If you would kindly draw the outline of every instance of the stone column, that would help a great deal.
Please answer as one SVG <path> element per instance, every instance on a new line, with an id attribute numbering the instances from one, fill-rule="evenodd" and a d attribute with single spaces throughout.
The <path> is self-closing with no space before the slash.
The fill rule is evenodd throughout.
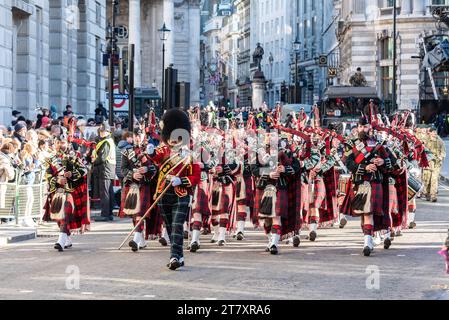
<path id="1" fill-rule="evenodd" d="M 256 71 L 252 82 L 252 100 L 253 108 L 257 109 L 261 107 L 264 101 L 266 85 L 266 80 L 264 74 L 260 71 Z"/>
<path id="2" fill-rule="evenodd" d="M 189 78 L 190 86 L 190 98 L 191 104 L 199 103 L 200 99 L 199 93 L 200 91 L 200 82 L 199 84 L 200 76 L 200 64 L 199 66 L 200 58 L 200 36 L 201 32 L 200 19 L 200 12 L 199 5 L 197 8 L 196 6 L 187 10 L 189 10 L 190 21 L 188 21 L 190 41 L 189 59 L 190 69 L 190 80 Z"/>
<path id="3" fill-rule="evenodd" d="M 365 0 L 365 10 L 366 20 L 371 23 L 378 17 L 379 9 L 378 2 L 376 1 L 369 0 Z"/>
<path id="4" fill-rule="evenodd" d="M 165 68 L 167 68 L 170 64 L 174 63 L 174 43 L 175 35 L 173 34 L 174 30 L 174 4 L 173 0 L 163 0 L 163 20 L 161 24 L 158 29 L 163 26 L 161 25 L 165 22 L 167 28 L 171 30 L 168 39 L 165 43 L 165 50 L 166 48 L 165 57 Z"/>
<path id="5" fill-rule="evenodd" d="M 413 0 L 413 14 L 416 15 L 424 15 L 426 11 L 426 1 L 420 0 Z"/>
<path id="6" fill-rule="evenodd" d="M 141 4 L 140 0 L 129 0 L 129 25 L 128 27 L 129 37 L 128 41 L 129 45 L 134 44 L 135 46 L 134 71 L 134 83 L 136 88 L 140 88 L 142 86 L 141 79 L 142 79 L 141 72 Z"/>
<path id="7" fill-rule="evenodd" d="M 402 0 L 401 3 L 401 15 L 410 15 L 412 12 L 412 5 L 411 1 L 413 0 Z"/>

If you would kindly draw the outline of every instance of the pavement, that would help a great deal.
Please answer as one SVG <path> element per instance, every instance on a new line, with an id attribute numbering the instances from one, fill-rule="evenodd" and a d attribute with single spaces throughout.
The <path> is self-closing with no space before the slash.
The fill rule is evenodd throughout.
<path id="1" fill-rule="evenodd" d="M 195 254 L 185 252 L 186 267 L 174 273 L 166 268 L 169 256 L 169 248 L 160 246 L 157 241 L 151 241 L 148 248 L 133 254 L 127 246 L 118 252 L 117 248 L 131 228 L 131 221 L 125 220 L 93 223 L 91 232 L 73 237 L 74 247 L 61 253 L 53 249 L 57 229 L 55 224 L 45 225 L 45 232 L 38 232 L 38 238 L 0 247 L 0 299 L 103 299 L 107 300 L 130 299 L 170 299 L 193 300 L 304 299 L 309 300 L 322 299 L 381 300 L 449 299 L 449 277 L 445 272 L 445 264 L 441 256 L 437 254 L 446 238 L 449 224 L 449 186 L 440 185 L 439 202 L 435 204 L 418 199 L 417 229 L 404 231 L 403 236 L 395 238 L 389 251 L 377 246 L 371 257 L 361 256 L 363 241 L 358 220 L 351 220 L 345 229 L 332 228 L 320 229 L 317 241 L 313 243 L 304 239 L 304 233 L 299 249 L 283 243 L 278 257 L 264 252 L 266 238 L 260 230 L 249 229 L 245 240 L 241 242 L 230 239 L 226 247 L 219 247 L 208 242 L 210 236 L 202 237 L 201 250 Z"/>
<path id="2" fill-rule="evenodd" d="M 447 182 L 449 182 L 449 154 L 448 155 L 446 158 L 444 163 L 443 164 L 441 172 L 442 179 Z M 445 144 L 447 153 L 449 153 L 449 143 L 449 138 L 445 138 L 447 139 L 444 139 Z"/>

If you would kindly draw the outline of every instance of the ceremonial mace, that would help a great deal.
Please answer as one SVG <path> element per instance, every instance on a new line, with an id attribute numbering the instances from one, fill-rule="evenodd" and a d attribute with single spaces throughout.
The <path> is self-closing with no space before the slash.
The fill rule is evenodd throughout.
<path id="1" fill-rule="evenodd" d="M 121 249 L 134 232 L 137 230 L 140 225 L 146 218 L 151 212 L 160 200 L 165 194 L 172 185 L 171 181 L 167 186 L 155 200 L 153 204 L 147 211 L 143 217 L 137 222 L 135 227 L 134 228 L 126 237 L 119 247 L 118 250 L 122 250 Z M 175 177 L 178 177 L 187 167 L 190 163 L 190 161 L 184 164 L 184 165 Z M 187 160 L 186 158 L 178 162 L 178 164 L 174 166 L 175 169 L 178 165 Z"/>

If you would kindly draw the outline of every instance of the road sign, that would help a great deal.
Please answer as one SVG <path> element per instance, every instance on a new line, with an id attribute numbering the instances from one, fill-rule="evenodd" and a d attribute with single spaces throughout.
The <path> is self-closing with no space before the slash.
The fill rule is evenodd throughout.
<path id="1" fill-rule="evenodd" d="M 328 64 L 328 59 L 326 55 L 321 55 L 319 58 L 319 66 L 322 67 L 326 67 Z"/>
<path id="2" fill-rule="evenodd" d="M 128 100 L 129 98 L 129 94 L 114 94 L 114 100 L 121 100 L 123 99 Z"/>
<path id="3" fill-rule="evenodd" d="M 114 111 L 118 111 L 127 112 L 129 109 L 129 94 L 127 93 L 121 94 L 119 91 L 119 84 L 114 84 L 113 89 L 114 87 L 114 95 L 113 93 L 114 101 Z M 106 100 L 108 101 L 109 99 L 109 93 L 106 93 Z"/>

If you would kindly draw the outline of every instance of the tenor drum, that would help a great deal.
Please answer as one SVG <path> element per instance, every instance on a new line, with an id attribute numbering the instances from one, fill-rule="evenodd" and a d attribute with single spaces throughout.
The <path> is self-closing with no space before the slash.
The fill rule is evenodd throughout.
<path id="1" fill-rule="evenodd" d="M 410 201 L 414 199 L 418 193 L 422 191 L 423 186 L 422 182 L 412 175 L 409 175 L 408 180 L 408 200 Z"/>
<path id="2" fill-rule="evenodd" d="M 347 189 L 348 186 L 351 178 L 351 175 L 349 174 L 342 174 L 339 176 L 338 191 L 339 195 L 346 195 Z"/>

